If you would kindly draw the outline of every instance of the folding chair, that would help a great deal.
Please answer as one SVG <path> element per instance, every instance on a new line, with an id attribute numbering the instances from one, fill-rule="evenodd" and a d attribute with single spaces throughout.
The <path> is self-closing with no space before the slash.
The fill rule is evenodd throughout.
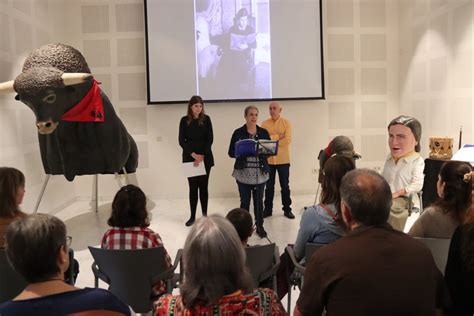
<path id="1" fill-rule="evenodd" d="M 278 248 L 274 243 L 264 245 L 257 245 L 245 248 L 246 254 L 246 263 L 252 276 L 253 280 L 253 284 L 254 288 L 258 288 L 260 284 L 264 281 L 271 279 L 272 284 L 272 288 L 275 292 L 277 289 L 277 284 L 276 275 L 278 268 L 280 264 L 279 252 Z"/>
<path id="2" fill-rule="evenodd" d="M 92 268 L 95 278 L 95 287 L 98 287 L 98 280 L 100 279 L 109 285 L 109 290 L 132 308 L 137 313 L 147 313 L 152 310 L 152 289 L 160 280 L 167 282 L 167 293 L 171 293 L 172 290 L 181 279 L 181 275 L 174 272 L 181 260 L 182 250 L 178 250 L 174 263 L 172 267 L 168 267 L 165 258 L 166 253 L 164 247 L 159 247 L 134 250 L 113 250 L 97 248 L 88 246 L 94 260 Z"/>
<path id="3" fill-rule="evenodd" d="M 27 285 L 27 283 L 20 274 L 15 271 L 8 261 L 5 250 L 0 248 L 0 303 L 2 303 L 10 300 L 17 296 Z"/>
<path id="4" fill-rule="evenodd" d="M 290 311 L 291 307 L 291 290 L 292 286 L 298 286 L 299 290 L 303 287 L 305 268 L 305 266 L 298 261 L 295 255 L 293 246 L 287 246 L 285 249 L 289 255 L 294 266 L 294 270 L 292 274 L 288 279 L 289 285 L 288 283 L 287 306 L 287 311 Z M 305 249 L 305 262 L 309 262 L 312 256 L 317 250 L 326 245 L 326 244 L 307 243 Z"/>
<path id="5" fill-rule="evenodd" d="M 444 275 L 451 239 L 428 238 L 414 237 L 423 243 L 430 249 L 437 267 L 442 273 Z"/>

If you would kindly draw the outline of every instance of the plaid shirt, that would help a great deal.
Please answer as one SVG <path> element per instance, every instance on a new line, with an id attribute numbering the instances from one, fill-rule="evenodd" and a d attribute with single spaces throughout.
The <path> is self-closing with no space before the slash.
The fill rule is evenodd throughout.
<path id="1" fill-rule="evenodd" d="M 118 227 L 113 227 L 106 231 L 102 239 L 101 245 L 102 249 L 129 250 L 151 248 L 163 246 L 163 243 L 160 236 L 152 230 L 146 227 L 128 227 L 124 228 Z M 157 296 L 166 293 L 166 282 L 161 281 L 154 286 L 153 293 Z M 172 261 L 165 249 L 166 257 L 165 259 L 169 268 L 172 266 Z"/>

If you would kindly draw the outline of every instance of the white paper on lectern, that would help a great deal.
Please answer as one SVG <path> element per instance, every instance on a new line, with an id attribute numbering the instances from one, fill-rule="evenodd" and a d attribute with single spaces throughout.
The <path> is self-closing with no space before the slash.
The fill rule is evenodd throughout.
<path id="1" fill-rule="evenodd" d="M 182 167 L 184 175 L 188 178 L 197 176 L 206 175 L 206 171 L 205 169 L 204 162 L 198 163 L 200 164 L 196 167 L 195 167 L 193 162 L 184 162 L 186 163 L 182 163 Z"/>
<path id="2" fill-rule="evenodd" d="M 452 160 L 463 161 L 473 163 L 474 161 L 474 145 L 472 144 L 464 144 L 463 147 L 456 152 L 451 159 Z"/>

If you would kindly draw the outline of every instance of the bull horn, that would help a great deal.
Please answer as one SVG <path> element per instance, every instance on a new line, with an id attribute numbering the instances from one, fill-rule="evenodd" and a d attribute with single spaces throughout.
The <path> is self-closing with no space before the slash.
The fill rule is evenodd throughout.
<path id="1" fill-rule="evenodd" d="M 82 83 L 92 78 L 92 74 L 88 73 L 63 73 L 61 77 L 65 86 L 74 85 Z"/>
<path id="2" fill-rule="evenodd" d="M 13 81 L 9 81 L 1 83 L 0 84 L 0 93 L 10 93 L 15 92 L 14 87 L 14 81 L 12 80 Z"/>

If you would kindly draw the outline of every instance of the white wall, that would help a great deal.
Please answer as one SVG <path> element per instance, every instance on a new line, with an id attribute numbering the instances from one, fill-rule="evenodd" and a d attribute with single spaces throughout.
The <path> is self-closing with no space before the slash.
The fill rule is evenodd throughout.
<path id="1" fill-rule="evenodd" d="M 25 105 L 14 100 L 15 94 L 0 95 L 0 166 L 8 166 L 15 167 L 23 171 L 26 177 L 26 195 L 22 208 L 27 212 L 32 211 L 42 183 L 45 176 L 40 157 L 34 115 Z M 50 18 L 48 1 L 28 1 L 24 0 L 16 1 L 11 1 L 2 0 L 0 4 L 0 29 L 2 33 L 0 37 L 0 82 L 14 79 L 20 72 L 23 61 L 32 48 L 50 42 L 50 36 L 51 28 L 49 24 Z M 75 199 L 74 185 L 66 181 L 63 177 L 55 176 L 50 180 L 45 197 L 39 210 L 45 212 L 57 211 Z"/>
<path id="2" fill-rule="evenodd" d="M 378 0 L 332 0 L 323 2 L 325 74 L 326 100 L 310 101 L 285 101 L 283 114 L 294 123 L 294 139 L 291 147 L 292 163 L 290 185 L 294 194 L 315 193 L 317 179 L 313 169 L 318 168 L 317 153 L 336 135 L 344 134 L 352 138 L 356 148 L 364 157 L 357 166 L 380 168 L 387 152 L 386 139 L 386 126 L 389 120 L 399 114 L 399 29 L 398 2 Z M 74 46 L 83 52 L 96 78 L 102 82 L 102 88 L 107 93 L 128 129 L 138 143 L 141 157 L 137 180 L 148 194 L 155 197 L 187 197 L 187 182 L 181 175 L 180 167 L 181 151 L 177 143 L 178 124 L 180 117 L 186 113 L 186 105 L 147 105 L 144 36 L 143 0 L 89 0 L 79 1 L 51 0 L 48 7 L 49 33 L 48 41 L 66 43 Z M 215 136 L 213 149 L 216 165 L 211 174 L 210 185 L 210 196 L 237 196 L 236 183 L 231 176 L 233 160 L 227 157 L 228 144 L 232 131 L 244 123 L 243 108 L 250 103 L 227 103 L 223 104 L 206 104 L 206 110 L 213 120 Z M 77 177 L 74 183 L 75 196 L 86 199 L 91 193 L 91 177 Z M 100 195 L 107 197 L 112 197 L 118 187 L 112 176 L 100 176 Z M 21 126 L 32 124 L 32 117 L 20 120 L 9 128 L 1 127 L 2 131 L 21 130 Z M 261 119 L 267 118 L 267 102 L 253 103 L 259 107 Z M 26 115 L 33 116 L 19 102 L 9 101 L 8 106 L 15 109 L 22 108 Z M 63 200 L 65 188 L 48 192 Z M 28 146 L 29 153 L 39 156 L 37 147 L 34 143 Z M 3 150 L 6 146 L 2 146 L 1 165 L 17 160 L 3 158 Z M 6 1 L 9 12 L 17 1 Z M 14 147 L 22 151 L 27 150 L 25 145 L 19 144 Z M 34 138 L 35 130 L 29 129 L 28 137 Z M 4 109 L 7 101 L 2 101 L 0 109 Z M 42 177 L 37 160 L 37 173 Z M 24 0 L 31 7 L 37 4 Z M 35 47 L 41 43 L 33 41 Z"/>
<path id="3" fill-rule="evenodd" d="M 474 53 L 472 45 L 473 35 L 472 29 L 473 21 L 473 0 L 452 0 L 448 1 L 436 0 L 429 1 L 423 0 L 403 0 L 400 6 L 400 45 L 401 49 L 400 60 L 401 71 L 400 80 L 400 89 L 401 111 L 412 114 L 420 119 L 423 125 L 423 155 L 428 155 L 428 136 L 446 136 L 454 138 L 455 149 L 457 148 L 459 129 L 462 124 L 463 131 L 463 143 L 472 143 L 473 139 L 473 79 L 473 59 Z"/>

